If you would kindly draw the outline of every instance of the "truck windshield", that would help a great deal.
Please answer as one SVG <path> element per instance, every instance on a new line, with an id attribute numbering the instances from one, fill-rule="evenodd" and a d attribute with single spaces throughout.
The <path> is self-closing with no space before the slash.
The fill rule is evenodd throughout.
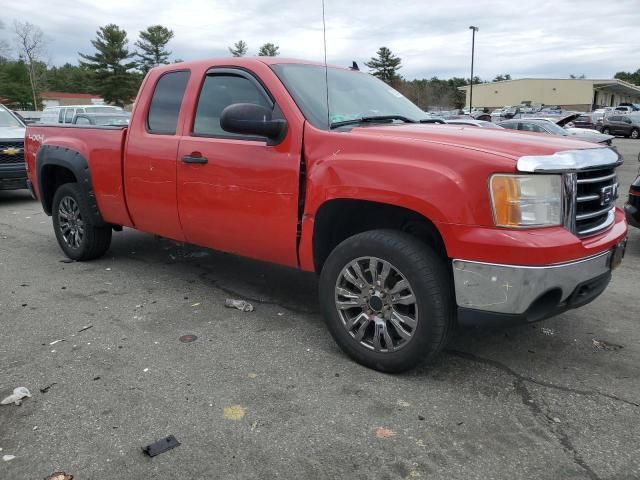
<path id="1" fill-rule="evenodd" d="M 271 66 L 283 83 L 304 115 L 315 127 L 325 129 L 343 124 L 356 123 L 362 118 L 367 124 L 376 121 L 386 122 L 401 121 L 418 122 L 428 117 L 423 111 L 400 93 L 372 75 L 356 71 L 331 67 L 327 69 L 328 84 L 329 116 L 327 110 L 327 96 L 325 67 L 321 65 L 293 64 L 276 64 Z"/>
<path id="2" fill-rule="evenodd" d="M 5 108 L 0 108 L 0 127 L 23 128 L 23 125 L 9 112 Z"/>

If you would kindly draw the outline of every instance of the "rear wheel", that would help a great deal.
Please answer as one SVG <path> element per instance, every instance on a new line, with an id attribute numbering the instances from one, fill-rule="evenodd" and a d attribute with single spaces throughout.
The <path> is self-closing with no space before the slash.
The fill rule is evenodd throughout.
<path id="1" fill-rule="evenodd" d="M 454 303 L 449 272 L 445 262 L 431 249 L 412 236 L 401 232 L 385 230 L 375 230 L 356 235 L 344 241 L 331 253 L 322 270 L 320 282 L 320 302 L 329 330 L 340 347 L 354 360 L 373 369 L 389 372 L 405 371 L 432 358 L 443 349 L 453 328 Z"/>
<path id="2" fill-rule="evenodd" d="M 61 248 L 70 259 L 82 261 L 101 257 L 109 248 L 112 235 L 111 226 L 97 226 L 93 223 L 86 198 L 78 184 L 74 183 L 68 183 L 60 186 L 54 195 L 52 209 L 53 224 L 56 237 Z"/>
<path id="3" fill-rule="evenodd" d="M 640 130 L 636 128 L 632 129 L 630 136 L 632 139 L 636 139 L 640 138 Z"/>

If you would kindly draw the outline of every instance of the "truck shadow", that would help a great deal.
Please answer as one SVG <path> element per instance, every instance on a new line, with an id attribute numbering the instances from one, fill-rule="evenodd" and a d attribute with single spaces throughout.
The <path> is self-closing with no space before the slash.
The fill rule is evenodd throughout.
<path id="1" fill-rule="evenodd" d="M 318 283 L 316 274 L 303 272 L 294 269 L 182 243 L 126 229 L 123 233 L 115 234 L 109 255 L 152 264 L 171 265 L 176 276 L 185 279 L 190 283 L 200 282 L 222 291 L 231 297 L 247 300 L 253 303 L 276 305 L 294 312 L 308 314 L 319 314 L 320 310 L 317 299 Z"/>
<path id="2" fill-rule="evenodd" d="M 32 198 L 28 190 L 0 190 L 0 206 L 6 206 L 14 204 L 23 203 L 26 201 L 31 200 L 35 202 Z"/>
<path id="3" fill-rule="evenodd" d="M 144 263 L 151 267 L 171 266 L 173 276 L 188 283 L 202 283 L 223 292 L 232 298 L 247 300 L 255 304 L 273 305 L 303 315 L 305 320 L 316 323 L 322 322 L 318 300 L 318 280 L 316 274 L 301 272 L 294 269 L 181 243 L 132 230 L 127 229 L 122 233 L 115 234 L 110 254 L 119 259 Z M 519 352 L 530 360 L 535 356 L 529 352 L 533 349 L 532 333 L 546 344 L 544 349 L 551 348 L 548 343 L 558 341 L 558 337 L 540 335 L 545 322 L 528 325 L 523 325 L 502 329 L 457 329 L 449 346 L 450 351 L 464 351 L 477 356 L 502 354 L 497 356 L 506 358 Z M 436 362 L 451 361 L 451 356 L 444 354 Z"/>

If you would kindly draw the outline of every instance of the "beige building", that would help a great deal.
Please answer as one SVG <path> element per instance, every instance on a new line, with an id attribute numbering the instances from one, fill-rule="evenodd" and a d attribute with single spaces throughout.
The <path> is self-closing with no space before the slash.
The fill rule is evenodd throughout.
<path id="1" fill-rule="evenodd" d="M 557 105 L 569 110 L 586 111 L 605 106 L 617 106 L 622 102 L 635 103 L 640 103 L 640 87 L 618 79 L 603 80 L 585 79 L 542 79 L 527 78 L 473 85 L 473 107 L 486 107 L 491 110 L 505 106 L 516 106 L 526 102 L 534 104 Z M 466 106 L 469 107 L 469 86 L 459 88 L 466 92 Z"/>

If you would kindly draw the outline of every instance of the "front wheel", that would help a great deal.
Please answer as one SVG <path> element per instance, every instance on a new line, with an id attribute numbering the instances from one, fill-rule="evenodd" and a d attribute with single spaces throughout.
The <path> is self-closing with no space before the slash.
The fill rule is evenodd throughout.
<path id="1" fill-rule="evenodd" d="M 454 323 L 454 302 L 449 271 L 445 262 L 430 248 L 415 238 L 402 232 L 387 230 L 375 230 L 353 236 L 339 244 L 330 255 L 323 268 L 320 279 L 320 301 L 326 323 L 334 339 L 347 355 L 367 367 L 386 372 L 399 372 L 407 370 L 431 359 L 443 349 L 449 339 Z"/>
<path id="2" fill-rule="evenodd" d="M 602 133 L 606 135 L 609 135 L 610 133 L 610 129 L 606 127 L 604 129 L 603 127 Z"/>
<path id="3" fill-rule="evenodd" d="M 90 214 L 90 208 L 80 186 L 75 183 L 67 183 L 59 187 L 54 195 L 52 209 L 53 224 L 56 237 L 60 246 L 66 255 L 71 259 L 80 261 L 89 260 L 100 257 L 107 251 L 111 243 L 112 231 L 110 226 L 99 226 L 95 225 Z"/>
<path id="4" fill-rule="evenodd" d="M 640 138 L 640 130 L 636 128 L 632 129 L 630 136 L 632 139 L 636 139 Z"/>

